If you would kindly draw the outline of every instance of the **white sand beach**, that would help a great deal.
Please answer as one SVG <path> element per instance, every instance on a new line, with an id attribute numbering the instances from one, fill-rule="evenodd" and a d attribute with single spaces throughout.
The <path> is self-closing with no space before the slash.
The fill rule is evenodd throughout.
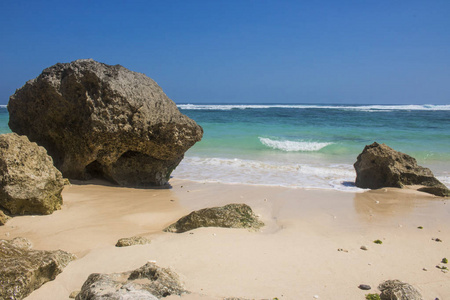
<path id="1" fill-rule="evenodd" d="M 315 299 L 364 299 L 365 294 L 378 292 L 377 287 L 383 280 L 398 279 L 416 287 L 426 299 L 450 299 L 450 273 L 445 273 L 435 267 L 445 257 L 450 258 L 450 199 L 437 197 L 411 190 L 383 189 L 361 193 L 213 183 L 203 183 L 171 179 L 172 189 L 139 189 L 116 187 L 100 181 L 74 182 L 63 190 L 64 206 L 49 216 L 28 216 L 16 217 L 0 228 L 0 238 L 26 237 L 32 241 L 35 249 L 50 250 L 60 249 L 76 254 L 78 259 L 70 263 L 56 279 L 45 284 L 26 298 L 31 300 L 68 299 L 72 291 L 79 290 L 89 274 L 120 272 L 136 269 L 149 261 L 156 261 L 158 266 L 171 268 L 180 276 L 190 294 L 181 299 L 221 299 L 225 297 L 237 297 L 249 299 Z M 207 207 L 221 206 L 230 203 L 248 203 L 266 225 L 258 233 L 243 229 L 203 228 L 179 234 L 162 232 L 165 227 L 191 211 Z M 137 235 L 152 239 L 151 244 L 119 248 L 114 246 L 118 239 Z M 369 292 L 357 288 L 362 283 L 373 287 Z M 171 296 L 165 299 L 179 299 L 179 296 Z M 383 244 L 372 243 L 379 238 Z M 443 242 L 437 242 L 432 238 L 439 238 Z M 368 251 L 359 249 L 364 245 Z"/>

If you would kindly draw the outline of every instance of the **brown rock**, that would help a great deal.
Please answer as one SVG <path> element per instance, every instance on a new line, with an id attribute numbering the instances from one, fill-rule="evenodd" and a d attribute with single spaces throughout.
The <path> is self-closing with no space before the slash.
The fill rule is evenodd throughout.
<path id="1" fill-rule="evenodd" d="M 400 188 L 406 185 L 421 185 L 426 187 L 419 190 L 439 196 L 450 196 L 450 190 L 438 180 L 434 176 L 430 169 L 419 166 L 414 158 L 406 154 L 396 151 L 384 144 L 380 144 L 376 143 L 366 146 L 363 151 L 358 157 L 354 166 L 357 175 L 355 183 L 357 187 L 375 189 L 386 187 L 396 187 Z"/>
<path id="2" fill-rule="evenodd" d="M 23 299 L 46 282 L 54 279 L 76 256 L 60 250 L 54 251 L 31 250 L 31 242 L 24 238 L 16 238 L 12 240 L 0 240 L 0 299 Z"/>
<path id="3" fill-rule="evenodd" d="M 1 209 L 0 211 L 0 226 L 5 225 L 7 221 L 10 217 L 4 214 L 4 213 Z"/>
<path id="4" fill-rule="evenodd" d="M 64 182 L 61 173 L 54 167 L 52 159 L 43 147 L 39 147 L 36 143 L 31 143 L 27 137 L 18 135 L 14 133 L 0 135 L 0 206 L 11 214 L 15 215 L 32 214 L 50 214 L 55 210 L 60 209 L 62 202 L 62 198 L 61 193 L 64 186 Z"/>
<path id="5" fill-rule="evenodd" d="M 263 222 L 259 221 L 257 217 L 249 206 L 245 204 L 229 204 L 222 207 L 207 208 L 192 212 L 188 215 L 183 217 L 173 224 L 163 230 L 167 232 L 182 233 L 200 227 L 214 227 L 237 228 L 248 228 L 256 230 L 264 226 Z"/>
<path id="6" fill-rule="evenodd" d="M 75 179 L 104 178 L 121 185 L 132 186 L 162 186 L 166 185 L 173 170 L 183 158 L 184 152 L 201 139 L 203 131 L 195 122 L 179 112 L 177 107 L 154 81 L 143 74 L 131 71 L 119 65 L 111 66 L 88 59 L 63 64 L 59 63 L 46 69 L 35 79 L 29 81 L 11 97 L 8 106 L 10 117 L 9 126 L 13 131 L 23 135 L 45 147 L 53 158 L 56 167 L 68 178 Z"/>
<path id="7" fill-rule="evenodd" d="M 151 243 L 151 240 L 144 237 L 138 236 L 133 236 L 135 237 L 123 238 L 119 239 L 116 244 L 115 246 L 118 247 L 125 247 L 135 245 L 143 245 Z"/>

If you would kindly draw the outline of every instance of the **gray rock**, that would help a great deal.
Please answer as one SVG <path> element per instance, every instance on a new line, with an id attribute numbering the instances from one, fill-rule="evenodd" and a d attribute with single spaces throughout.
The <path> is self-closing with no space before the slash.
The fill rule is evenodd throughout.
<path id="1" fill-rule="evenodd" d="M 180 233 L 201 227 L 214 227 L 237 228 L 247 228 L 256 230 L 264 226 L 263 222 L 259 221 L 257 217 L 249 206 L 245 204 L 229 204 L 222 207 L 207 208 L 192 212 L 188 215 L 183 217 L 173 224 L 164 229 L 164 231 L 169 232 Z"/>
<path id="2" fill-rule="evenodd" d="M 14 133 L 0 135 L 0 206 L 13 215 L 36 214 L 50 214 L 55 210 L 60 209 L 62 202 L 62 198 L 61 193 L 64 186 L 64 182 L 61 173 L 54 167 L 52 159 L 44 148 L 39 146 L 35 143 L 30 142 L 26 136 L 20 136 Z"/>
<path id="3" fill-rule="evenodd" d="M 354 165 L 357 174 L 355 183 L 357 187 L 375 189 L 386 187 L 396 187 L 400 188 L 406 185 L 420 185 L 424 186 L 420 191 L 431 193 L 438 196 L 450 196 L 450 192 L 446 186 L 436 179 L 430 169 L 419 166 L 414 158 L 406 154 L 396 151 L 384 144 L 380 144 L 376 143 L 366 146 L 361 154 L 357 157 L 357 161 Z"/>
<path id="4" fill-rule="evenodd" d="M 412 286 L 410 284 L 404 283 L 398 280 L 387 280 L 380 284 L 378 288 L 381 292 L 380 296 L 381 300 L 423 300 L 421 294 Z"/>
<path id="5" fill-rule="evenodd" d="M 371 288 L 371 286 L 369 285 L 364 284 L 360 284 L 358 287 L 359 289 L 364 290 L 370 290 Z"/>
<path id="6" fill-rule="evenodd" d="M 16 238 L 12 240 L 0 240 L 0 299 L 23 299 L 46 282 L 54 279 L 76 256 L 60 250 L 54 251 L 43 251 L 31 249 L 31 242 L 24 238 Z"/>
<path id="7" fill-rule="evenodd" d="M 29 81 L 11 97 L 8 106 L 10 117 L 9 125 L 12 131 L 28 136 L 30 140 L 46 148 L 53 159 L 56 167 L 68 178 L 77 179 L 104 178 L 120 185 L 141 187 L 166 185 L 171 173 L 183 158 L 185 151 L 201 139 L 203 132 L 202 128 L 185 115 L 181 114 L 176 106 L 153 80 L 143 74 L 131 71 L 119 65 L 111 66 L 88 59 L 65 63 L 59 63 L 46 69 L 36 78 Z"/>
<path id="8" fill-rule="evenodd" d="M 79 294 L 77 295 L 76 300 L 125 299 L 143 299 L 154 300 L 171 295 L 180 295 L 187 292 L 180 281 L 177 274 L 166 268 L 161 268 L 153 263 L 148 263 L 136 270 L 122 273 L 106 274 L 99 274 L 97 273 L 91 274 L 83 285 Z"/>
<path id="9" fill-rule="evenodd" d="M 118 247 L 125 247 L 135 245 L 142 245 L 151 243 L 151 240 L 144 237 L 138 236 L 133 236 L 135 237 L 123 238 L 119 239 L 115 246 Z"/>

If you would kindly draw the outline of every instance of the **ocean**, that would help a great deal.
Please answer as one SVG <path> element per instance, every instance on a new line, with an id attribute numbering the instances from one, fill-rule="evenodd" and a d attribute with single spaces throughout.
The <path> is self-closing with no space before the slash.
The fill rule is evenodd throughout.
<path id="1" fill-rule="evenodd" d="M 178 104 L 180 111 L 196 121 L 204 130 L 204 137 L 186 153 L 185 158 L 173 173 L 173 177 L 197 181 L 282 186 L 296 188 L 308 188 L 331 189 L 346 191 L 360 191 L 354 185 L 356 175 L 353 165 L 365 146 L 374 142 L 384 143 L 396 150 L 406 153 L 416 158 L 419 164 L 430 168 L 443 183 L 450 187 L 450 105 L 311 105 L 307 104 L 289 105 L 234 105 Z"/>
<path id="2" fill-rule="evenodd" d="M 294 105 L 266 104 L 256 105 L 178 104 L 180 111 L 196 121 L 204 130 L 204 138 L 185 153 L 185 158 L 171 175 L 177 178 L 205 182 L 239 183 L 257 185 L 284 186 L 294 188 L 308 188 L 331 189 L 343 191 L 361 191 L 353 185 L 356 175 L 353 166 L 354 162 L 365 146 L 374 142 L 383 143 L 397 150 L 415 157 L 420 165 L 430 168 L 439 180 L 450 187 L 450 105 L 320 105 L 298 104 Z M 6 107 L 0 107 L 0 133 L 10 132 L 8 125 L 8 113 Z"/>

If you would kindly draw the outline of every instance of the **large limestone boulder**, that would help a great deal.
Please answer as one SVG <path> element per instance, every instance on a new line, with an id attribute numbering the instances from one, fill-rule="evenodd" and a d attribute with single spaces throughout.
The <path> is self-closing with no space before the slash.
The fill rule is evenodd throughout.
<path id="1" fill-rule="evenodd" d="M 229 204 L 222 207 L 207 208 L 196 211 L 194 211 L 188 215 L 181 218 L 176 222 L 164 229 L 167 232 L 180 233 L 201 227 L 213 227 L 236 228 L 247 228 L 256 230 L 264 226 L 264 223 L 260 221 L 249 206 L 245 204 Z"/>
<path id="2" fill-rule="evenodd" d="M 106 274 L 95 273 L 90 275 L 83 285 L 79 294 L 77 295 L 76 300 L 95 300 L 112 299 L 110 300 L 129 299 L 155 300 L 172 295 L 180 295 L 187 292 L 180 281 L 178 275 L 169 269 L 159 267 L 155 264 L 150 262 L 140 268 L 135 270 L 122 273 Z"/>
<path id="3" fill-rule="evenodd" d="M 10 117 L 9 125 L 11 130 L 19 134 L 28 136 L 30 140 L 44 146 L 53 158 L 55 165 L 66 177 L 76 179 L 88 179 L 94 177 L 102 177 L 118 184 L 129 186 L 161 186 L 166 184 L 172 171 L 183 158 L 185 151 L 201 139 L 203 132 L 201 127 L 188 117 L 180 113 L 174 102 L 170 100 L 156 83 L 144 74 L 133 72 L 119 65 L 111 66 L 88 59 L 65 63 L 59 63 L 46 69 L 36 78 L 29 81 L 11 96 L 8 106 Z"/>
<path id="4" fill-rule="evenodd" d="M 414 287 L 407 283 L 404 283 L 399 280 L 387 280 L 380 284 L 378 288 L 381 292 L 380 296 L 381 300 L 423 300 L 423 297 L 421 295 Z"/>
<path id="5" fill-rule="evenodd" d="M 23 299 L 36 289 L 43 285 L 44 283 L 54 279 L 76 256 L 60 250 L 54 251 L 31 250 L 31 242 L 24 238 L 16 238 L 12 240 L 0 240 L 0 299 Z"/>
<path id="6" fill-rule="evenodd" d="M 439 196 L 450 196 L 450 192 L 447 187 L 435 178 L 431 170 L 417 165 L 417 161 L 412 157 L 406 154 L 396 151 L 384 144 L 380 144 L 376 143 L 366 146 L 361 154 L 357 157 L 357 161 L 354 165 L 357 174 L 355 183 L 357 187 L 375 189 L 386 187 L 397 187 L 401 188 L 405 185 L 421 185 L 425 187 L 418 189 Z"/>
<path id="7" fill-rule="evenodd" d="M 15 215 L 32 214 L 50 214 L 55 210 L 60 209 L 62 202 L 62 198 L 61 193 L 63 189 L 64 185 L 62 174 L 54 167 L 52 159 L 44 148 L 39 146 L 35 143 L 31 143 L 26 136 L 20 136 L 14 133 L 0 135 L 0 206 L 11 214 Z"/>

